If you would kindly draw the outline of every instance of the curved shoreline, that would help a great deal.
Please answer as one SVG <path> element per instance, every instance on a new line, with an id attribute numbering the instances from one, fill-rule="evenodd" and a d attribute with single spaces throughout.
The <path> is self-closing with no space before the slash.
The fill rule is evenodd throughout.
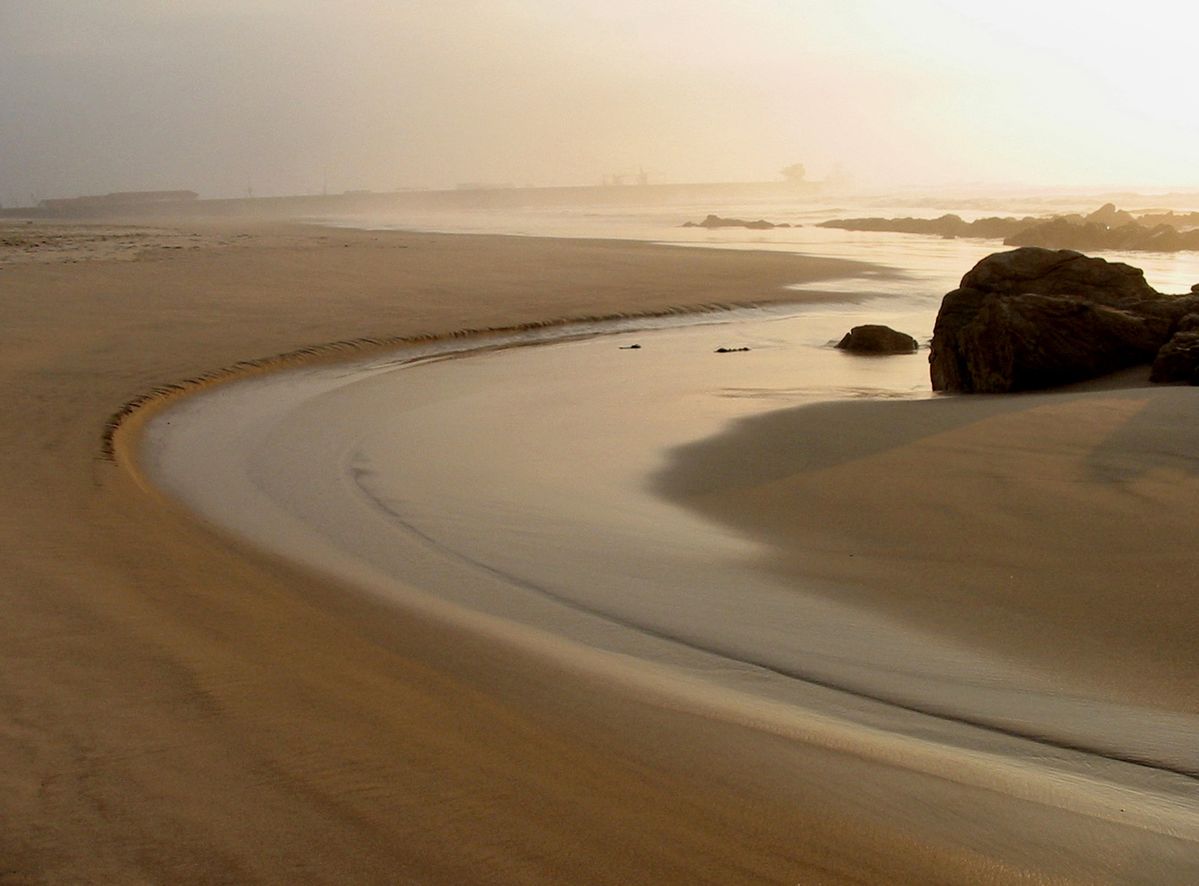
<path id="1" fill-rule="evenodd" d="M 448 347 L 429 356 L 446 356 L 472 352 L 490 347 L 482 343 L 489 338 L 512 339 L 495 347 L 519 346 L 524 343 L 517 336 L 549 330 L 563 330 L 562 338 L 532 339 L 527 343 L 542 343 L 585 334 L 603 334 L 607 329 L 585 330 L 589 326 L 609 326 L 655 320 L 697 318 L 758 309 L 787 309 L 789 302 L 764 303 L 742 303 L 683 305 L 652 311 L 601 315 L 560 317 L 510 326 L 466 327 L 447 333 L 428 333 L 412 336 L 401 335 L 347 339 L 312 345 L 265 357 L 248 359 L 175 382 L 158 385 L 126 401 L 106 422 L 101 440 L 101 458 L 115 461 L 118 448 L 127 453 L 133 451 L 130 445 L 119 446 L 117 440 L 126 422 L 144 409 L 161 410 L 179 397 L 200 393 L 215 385 L 242 380 L 263 373 L 335 361 L 360 359 L 374 352 L 398 351 L 407 347 L 472 340 L 480 344 L 458 350 Z M 630 331 L 656 326 L 630 326 Z"/>
<path id="2" fill-rule="evenodd" d="M 942 720 L 946 726 L 976 727 L 987 732 L 1036 743 L 1041 747 L 1080 752 L 1096 760 L 1102 759 L 1193 778 L 1197 771 L 1186 754 L 1173 747 L 1155 752 L 1121 749 L 1119 740 L 1092 736 L 1071 738 L 1069 730 L 1039 729 L 1034 725 L 1005 724 L 1002 714 L 965 714 L 950 704 L 930 698 L 920 702 L 904 699 L 891 693 L 854 687 L 798 669 L 747 658 L 730 649 L 701 645 L 679 633 L 661 630 L 612 614 L 607 607 L 596 608 L 560 595 L 548 587 L 533 583 L 444 545 L 433 536 L 427 534 L 357 481 L 357 468 L 350 469 L 364 497 L 429 548 L 450 559 L 462 561 L 469 569 L 486 573 L 506 585 L 522 588 L 579 614 L 596 617 L 609 624 L 620 625 L 648 638 L 655 638 L 705 656 L 714 656 L 727 665 L 751 666 L 763 674 L 774 674 L 831 691 L 844 699 L 851 696 L 862 702 L 878 702 L 884 707 L 874 714 L 885 719 L 885 711 L 910 713 Z M 418 607 L 421 611 L 460 626 L 475 629 L 538 655 L 551 657 L 563 666 L 576 667 L 597 675 L 612 674 L 609 649 L 594 649 L 574 636 L 552 632 L 544 637 L 544 628 L 526 623 L 517 615 L 478 611 L 469 606 L 436 597 L 436 590 L 421 584 L 416 572 L 398 572 L 393 579 L 409 588 L 399 605 Z M 282 554 L 299 555 L 310 567 L 323 569 L 352 583 L 359 583 L 386 597 L 386 592 L 374 586 L 381 582 L 385 589 L 390 574 L 387 570 L 373 575 L 379 564 L 365 563 L 366 573 L 355 564 L 345 565 L 342 554 L 321 554 L 315 538 L 297 537 L 289 542 L 284 536 L 255 530 L 256 542 Z M 285 379 L 276 378 L 271 390 L 257 395 L 253 389 L 243 388 L 233 396 L 233 414 L 258 415 L 266 410 L 267 402 L 285 398 L 289 416 L 297 410 L 326 412 L 325 408 L 307 405 L 313 401 L 327 402 L 329 392 L 323 382 L 305 377 L 288 386 Z M 873 759 L 899 760 L 893 748 L 902 748 L 911 740 L 899 733 L 927 731 L 929 725 L 918 722 L 897 728 L 898 732 L 881 741 L 887 727 L 867 729 L 854 738 L 853 727 L 847 722 L 820 737 L 809 730 L 808 740 L 842 748 L 853 745 L 855 752 Z M 203 451 L 222 453 L 231 450 L 222 440 L 221 406 L 217 404 L 200 413 L 200 418 L 184 416 L 182 423 L 177 419 L 172 434 L 184 437 L 199 457 Z M 646 666 L 657 669 L 651 659 L 639 658 L 637 664 L 618 668 L 621 683 L 630 687 L 658 686 L 655 696 L 665 693 L 669 698 L 671 684 L 679 688 L 695 678 L 669 667 L 656 676 L 636 673 L 636 667 Z M 185 500 L 188 488 L 227 489 L 235 483 L 241 457 L 218 457 L 216 470 L 206 465 L 198 476 L 181 484 Z M 951 761 L 962 762 L 962 748 L 955 746 L 951 734 L 940 735 L 940 757 L 935 750 L 920 770 L 931 773 L 938 764 L 944 774 Z M 740 719 L 753 706 L 747 694 L 738 700 L 740 690 L 709 684 L 709 691 L 721 693 L 727 702 L 722 715 Z M 302 464 L 305 478 L 321 477 L 322 487 L 330 482 L 320 463 L 309 459 Z M 1020 778 L 1010 774 L 1010 780 L 1028 779 L 1025 796 L 1034 796 L 1037 777 L 1030 768 Z M 994 785 L 993 777 L 978 770 L 968 776 L 947 776 L 955 779 L 965 777 L 973 783 Z M 337 395 L 343 385 L 354 387 L 353 376 L 341 371 L 331 391 Z M 782 718 L 817 716 L 816 709 L 802 705 L 790 716 L 780 709 Z M 239 445 L 253 447 L 258 457 L 263 457 L 256 430 Z M 376 379 L 379 368 L 377 364 L 358 362 L 359 372 Z M 256 506 L 249 498 L 233 505 L 241 516 Z M 388 364 L 387 374 L 413 365 L 411 359 Z M 182 463 L 177 456 L 171 462 L 186 469 L 198 460 L 185 456 Z M 352 413 L 360 418 L 373 413 L 368 400 L 365 414 L 360 403 Z M 334 507 L 328 491 L 322 493 L 322 509 Z M 455 352 L 454 359 L 469 359 L 480 351 Z M 220 510 L 203 509 L 212 519 L 221 520 Z M 991 754 L 991 766 L 1003 768 L 999 756 Z M 428 372 L 437 373 L 437 367 L 426 367 L 424 385 L 428 386 Z M 284 437 L 292 437 L 303 424 L 288 429 Z M 1147 817 L 1146 827 L 1165 826 Z M 573 338 L 567 334 L 541 344 Z M 688 705 L 695 702 L 694 694 L 687 691 Z M 309 446 L 325 447 L 329 444 L 310 441 Z M 317 393 L 296 393 L 306 386 Z M 421 597 L 414 602 L 412 591 L 417 588 Z M 335 420 L 340 427 L 348 420 L 341 416 Z M 558 444 L 571 448 L 569 437 Z M 1011 772 L 1022 770 L 1025 764 L 1016 764 Z M 1142 723 L 1146 714 L 1132 716 Z M 365 523 L 359 531 L 372 531 Z M 1125 806 L 1138 805 L 1126 799 Z M 407 382 L 408 386 L 418 385 L 415 380 Z M 403 383 L 405 374 L 395 377 Z M 708 702 L 702 708 L 714 710 Z M 700 678 L 697 688 L 707 682 Z M 224 479 L 221 472 L 230 472 Z"/>
<path id="3" fill-rule="evenodd" d="M 0 635 L 8 656 L 1 672 L 0 849 L 8 875 L 33 882 L 481 882 L 690 882 L 700 876 L 723 882 L 1024 882 L 1035 875 L 1061 879 L 1195 879 L 1194 843 L 1120 825 L 1115 796 L 1108 817 L 1095 819 L 794 743 L 714 717 L 695 715 L 420 617 L 390 611 L 227 538 L 146 493 L 128 474 L 97 458 L 97 442 L 113 409 L 166 379 L 188 379 L 255 354 L 286 353 L 312 342 L 367 338 L 382 328 L 402 333 L 531 322 L 547 316 L 663 309 L 678 302 L 794 301 L 786 284 L 831 275 L 839 263 L 618 244 L 240 227 L 193 251 L 147 253 L 143 259 L 3 268 L 6 345 L 0 373 L 7 402 L 0 467 L 10 503 L 0 533 L 8 557 Z"/>

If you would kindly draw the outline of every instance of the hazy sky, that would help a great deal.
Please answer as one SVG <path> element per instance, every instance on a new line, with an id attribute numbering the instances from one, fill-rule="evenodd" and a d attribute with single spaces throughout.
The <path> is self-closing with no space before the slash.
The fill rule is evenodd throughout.
<path id="1" fill-rule="evenodd" d="M 207 196 L 316 192 L 326 174 L 330 191 L 449 185 L 464 181 L 558 184 L 597 184 L 603 175 L 645 168 L 658 181 L 765 180 L 797 160 L 820 178 L 838 162 L 865 184 L 999 183 L 1199 188 L 1194 46 L 1199 5 L 1170 2 L 904 0 L 356 0 L 0 0 L 0 200 L 7 205 L 39 197 L 149 188 L 192 188 Z"/>

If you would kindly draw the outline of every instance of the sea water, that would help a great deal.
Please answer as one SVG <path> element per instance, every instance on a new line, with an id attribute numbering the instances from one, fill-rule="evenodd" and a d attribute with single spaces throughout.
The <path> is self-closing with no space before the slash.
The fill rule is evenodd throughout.
<path id="1" fill-rule="evenodd" d="M 731 422 L 767 410 L 845 398 L 923 398 L 931 396 L 925 351 L 881 359 L 854 359 L 831 346 L 852 324 L 886 322 L 927 342 L 939 299 L 978 259 L 1002 247 L 993 241 L 847 232 L 810 226 L 825 210 L 731 205 L 698 209 L 546 210 L 372 221 L 377 226 L 515 234 L 630 238 L 717 248 L 781 250 L 849 258 L 879 266 L 852 279 L 811 284 L 812 290 L 852 293 L 856 301 L 699 318 L 653 330 L 618 325 L 577 330 L 583 337 L 539 347 L 506 348 L 498 340 L 449 360 L 439 345 L 345 366 L 299 370 L 226 386 L 171 409 L 149 427 L 147 465 L 155 481 L 211 519 L 273 550 L 410 606 L 422 598 L 623 660 L 651 663 L 753 699 L 828 711 L 889 730 L 904 729 L 968 745 L 974 738 L 941 734 L 946 723 L 958 720 L 1121 755 L 1138 753 L 1138 734 L 1154 734 L 1154 752 L 1172 763 L 1189 759 L 1192 720 L 1114 705 L 1101 708 L 1063 696 L 1036 670 L 892 620 L 815 583 L 788 583 L 757 565 L 766 553 L 760 542 L 690 513 L 655 494 L 652 481 L 674 447 L 718 433 Z M 1184 291 L 1199 278 L 1199 260 L 1186 254 L 1130 257 L 1160 290 Z M 771 231 L 678 229 L 678 222 L 710 212 L 805 225 Z"/>
<path id="2" fill-rule="evenodd" d="M 932 218 L 953 213 L 968 221 L 990 216 L 1041 217 L 1094 211 L 1105 198 L 1068 195 L 979 199 L 923 196 L 919 194 L 759 199 L 746 201 L 677 202 L 673 204 L 640 203 L 632 187 L 627 202 L 619 205 L 421 211 L 321 219 L 325 223 L 363 228 L 548 237 L 627 239 L 709 248 L 781 251 L 871 262 L 901 271 L 903 279 L 881 283 L 877 275 L 838 282 L 839 291 L 887 295 L 915 295 L 936 302 L 983 256 L 1006 249 L 1001 241 L 972 238 L 946 239 L 931 236 L 883 232 L 861 232 L 819 227 L 819 223 L 843 217 Z M 1199 252 L 1181 252 L 1172 254 L 1106 251 L 1093 253 L 1111 261 L 1121 261 L 1143 269 L 1150 284 L 1162 292 L 1181 293 L 1199 281 Z M 686 228 L 685 221 L 699 222 L 707 215 L 790 224 L 771 230 Z M 1149 195 L 1127 209 L 1155 209 L 1154 198 Z M 1175 204 L 1177 211 L 1199 210 L 1199 206 Z"/>

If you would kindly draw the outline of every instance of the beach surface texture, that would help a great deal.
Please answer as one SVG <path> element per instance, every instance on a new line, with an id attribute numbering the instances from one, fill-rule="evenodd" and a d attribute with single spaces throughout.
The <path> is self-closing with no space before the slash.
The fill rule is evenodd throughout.
<path id="1" fill-rule="evenodd" d="M 1149 763 L 1081 757 L 1051 771 L 987 734 L 942 756 L 937 743 L 859 734 L 798 710 L 747 710 L 663 679 L 600 667 L 379 599 L 258 549 L 189 512 L 146 482 L 136 459 L 144 416 L 233 366 L 241 374 L 381 349 L 389 342 L 574 319 L 813 299 L 784 287 L 855 275 L 854 263 L 774 253 L 688 249 L 628 242 L 358 231 L 251 222 L 155 226 L 12 226 L 0 251 L 4 582 L 0 590 L 0 883 L 987 883 L 1194 882 L 1199 876 L 1194 780 L 1184 748 Z M 1076 692 L 1187 719 L 1199 712 L 1193 677 L 1199 656 L 1193 599 L 1197 416 L 1184 389 L 1131 389 L 1010 399 L 839 404 L 821 413 L 822 439 L 787 411 L 733 425 L 725 435 L 679 451 L 661 491 L 708 518 L 766 540 L 771 571 L 852 583 L 862 603 L 972 644 L 1010 645 L 1011 658 L 1062 677 Z M 965 587 L 981 601 L 977 620 L 937 604 Z M 1106 556 L 1081 558 L 1097 537 Z M 965 534 L 964 512 L 987 537 Z"/>

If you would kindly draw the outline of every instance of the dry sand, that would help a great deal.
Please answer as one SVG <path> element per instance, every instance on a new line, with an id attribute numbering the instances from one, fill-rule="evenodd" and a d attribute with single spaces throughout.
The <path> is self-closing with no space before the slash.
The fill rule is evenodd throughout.
<path id="1" fill-rule="evenodd" d="M 632 693 L 582 672 L 369 600 L 244 547 L 140 487 L 129 472 L 100 457 L 105 421 L 123 403 L 152 388 L 240 361 L 345 338 L 436 333 L 570 316 L 664 309 L 670 305 L 787 300 L 783 285 L 843 271 L 843 265 L 778 255 L 674 249 L 623 243 L 344 232 L 283 226 L 204 231 L 193 226 L 162 236 L 202 235 L 197 249 L 146 249 L 134 261 L 0 262 L 0 382 L 3 391 L 4 581 L 0 588 L 0 882 L 828 883 L 841 882 L 1170 882 L 1195 872 L 1194 841 L 1119 825 L 1117 810 L 1097 818 L 866 758 L 809 745 Z"/>

